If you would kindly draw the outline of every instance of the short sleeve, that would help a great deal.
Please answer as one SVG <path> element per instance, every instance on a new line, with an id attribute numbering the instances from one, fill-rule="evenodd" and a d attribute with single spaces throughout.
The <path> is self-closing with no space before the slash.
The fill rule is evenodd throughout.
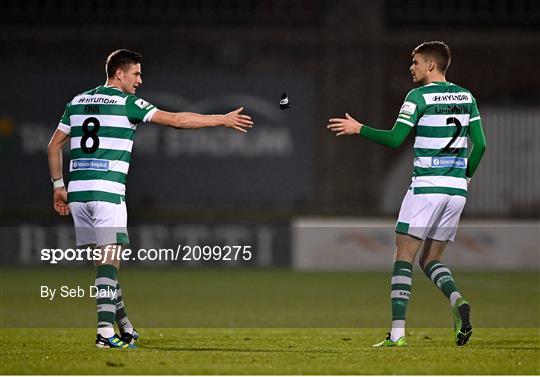
<path id="1" fill-rule="evenodd" d="M 131 123 L 147 122 L 151 120 L 152 115 L 158 110 L 155 106 L 144 100 L 135 96 L 131 95 L 126 99 L 126 107 L 127 115 Z"/>
<path id="2" fill-rule="evenodd" d="M 70 104 L 69 102 L 66 106 L 65 110 L 57 127 L 59 130 L 69 135 L 71 130 L 70 119 L 70 113 L 69 115 L 70 108 Z"/>
<path id="3" fill-rule="evenodd" d="M 477 102 L 475 97 L 472 97 L 472 103 L 470 117 L 469 123 L 474 122 L 472 121 L 480 120 L 480 113 L 478 109 Z"/>
<path id="4" fill-rule="evenodd" d="M 407 95 L 399 112 L 398 119 L 395 121 L 403 123 L 413 128 L 416 125 L 422 114 L 422 110 L 424 102 L 421 96 L 413 88 Z"/>

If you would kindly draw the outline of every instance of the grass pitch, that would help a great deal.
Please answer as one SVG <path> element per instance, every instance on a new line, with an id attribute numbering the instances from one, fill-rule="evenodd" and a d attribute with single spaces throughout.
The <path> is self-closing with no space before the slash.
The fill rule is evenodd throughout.
<path id="1" fill-rule="evenodd" d="M 95 304 L 92 298 L 67 298 L 50 301 L 38 297 L 40 285 L 87 285 L 93 282 L 92 267 L 78 269 L 0 269 L 1 288 L 0 370 L 2 374 L 540 374 L 540 285 L 537 273 L 504 273 L 490 274 L 456 273 L 456 281 L 472 305 L 474 332 L 469 344 L 464 347 L 454 346 L 451 325 L 451 314 L 446 300 L 421 273 L 415 272 L 412 298 L 409 308 L 408 348 L 374 349 L 370 346 L 383 338 L 390 320 L 389 289 L 389 273 L 336 273 L 219 269 L 211 270 L 171 269 L 153 270 L 125 268 L 121 271 L 120 278 L 129 316 L 141 333 L 140 348 L 132 351 L 94 349 Z"/>
<path id="2" fill-rule="evenodd" d="M 451 332 L 446 329 L 413 329 L 408 331 L 409 348 L 371 349 L 371 344 L 382 337 L 384 329 L 143 329 L 139 349 L 131 351 L 94 349 L 91 343 L 94 337 L 94 329 L 5 329 L 1 331 L 2 359 L 2 374 L 246 374 L 536 374 L 540 373 L 539 348 L 540 344 L 538 331 L 527 329 L 478 329 L 468 346 L 458 347 L 451 342 Z"/>

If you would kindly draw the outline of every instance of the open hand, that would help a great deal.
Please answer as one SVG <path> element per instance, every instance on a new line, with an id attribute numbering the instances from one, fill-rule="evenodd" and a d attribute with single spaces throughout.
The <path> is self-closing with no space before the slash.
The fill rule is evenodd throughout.
<path id="1" fill-rule="evenodd" d="M 329 119 L 329 123 L 327 127 L 329 130 L 336 132 L 336 136 L 348 135 L 359 134 L 361 129 L 363 125 L 350 116 L 348 113 L 345 113 L 346 118 L 335 118 Z"/>
<path id="2" fill-rule="evenodd" d="M 245 133 L 247 132 L 247 129 L 252 128 L 253 124 L 249 115 L 241 114 L 244 108 L 240 107 L 228 113 L 224 117 L 224 126 L 228 128 L 232 128 L 238 131 Z"/>

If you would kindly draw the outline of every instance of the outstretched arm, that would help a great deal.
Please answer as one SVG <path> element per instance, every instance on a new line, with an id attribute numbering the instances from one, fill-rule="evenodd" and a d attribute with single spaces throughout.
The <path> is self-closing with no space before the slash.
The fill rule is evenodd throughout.
<path id="1" fill-rule="evenodd" d="M 393 148 L 400 147 L 410 132 L 412 128 L 404 123 L 397 121 L 391 130 L 381 130 L 372 128 L 358 122 L 347 113 L 346 114 L 346 118 L 334 118 L 330 119 L 327 128 L 335 132 L 337 137 L 338 136 L 359 134 L 363 137 L 376 143 Z"/>
<path id="2" fill-rule="evenodd" d="M 481 120 L 478 119 L 470 123 L 469 130 L 469 135 L 472 142 L 473 146 L 469 155 L 468 160 L 466 174 L 467 178 L 472 178 L 472 177 L 480 162 L 482 158 L 486 148 L 486 141 L 482 126 Z"/>
<path id="3" fill-rule="evenodd" d="M 162 125 L 182 129 L 196 129 L 206 127 L 222 126 L 234 129 L 241 132 L 246 133 L 248 128 L 252 128 L 253 124 L 249 115 L 242 114 L 243 107 L 242 107 L 223 115 L 205 115 L 196 113 L 186 112 L 173 113 L 160 110 L 158 110 L 154 113 L 149 121 Z"/>

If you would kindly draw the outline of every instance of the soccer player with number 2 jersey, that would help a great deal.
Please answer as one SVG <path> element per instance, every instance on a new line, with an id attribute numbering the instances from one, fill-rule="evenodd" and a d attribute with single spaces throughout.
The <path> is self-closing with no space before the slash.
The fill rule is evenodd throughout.
<path id="1" fill-rule="evenodd" d="M 186 112 L 174 113 L 162 111 L 134 94 L 141 83 L 141 54 L 124 49 L 115 51 L 108 56 L 106 63 L 107 80 L 105 84 L 77 95 L 69 102 L 48 147 L 49 168 L 53 185 L 53 206 L 56 212 L 63 216 L 72 214 L 75 226 L 76 242 L 78 246 L 86 245 L 109 251 L 101 254 L 102 259 L 96 262 L 96 287 L 106 294 L 97 296 L 97 332 L 96 347 L 101 348 L 135 348 L 133 343 L 139 336 L 127 316 L 118 279 L 119 261 L 118 256 L 121 245 L 128 244 L 127 223 L 127 211 L 125 203 L 125 187 L 131 156 L 131 152 L 138 123 L 145 122 L 181 129 L 194 129 L 206 127 L 223 126 L 245 133 L 253 124 L 250 117 L 242 113 L 242 107 L 224 115 L 205 115 Z M 64 184 L 62 170 L 62 147 L 69 139 L 71 148 L 68 189 Z M 116 335 L 113 328 L 116 321 L 120 334 Z"/>
<path id="2" fill-rule="evenodd" d="M 338 135 L 359 135 L 376 143 L 395 148 L 399 147 L 413 128 L 415 127 L 414 162 L 412 182 L 403 200 L 396 226 L 396 251 L 391 282 L 392 326 L 391 331 L 385 339 L 373 347 L 406 346 L 405 325 L 407 305 L 411 294 L 412 266 L 418 251 L 422 248 L 419 264 L 425 273 L 449 300 L 453 313 L 456 345 L 465 345 L 473 332 L 470 317 L 471 306 L 462 296 L 454 281 L 451 271 L 441 261 L 447 242 L 454 240 L 459 220 L 466 201 L 468 185 L 484 153 L 486 144 L 476 100 L 468 90 L 445 80 L 445 75 L 451 60 L 450 48 L 444 43 L 436 41 L 422 43 L 412 51 L 412 64 L 410 68 L 413 80 L 420 86 L 408 92 L 392 130 L 378 130 L 359 123 L 348 114 L 343 118 L 330 118 L 328 128 Z M 474 145 L 469 153 L 467 148 L 468 136 Z"/>

